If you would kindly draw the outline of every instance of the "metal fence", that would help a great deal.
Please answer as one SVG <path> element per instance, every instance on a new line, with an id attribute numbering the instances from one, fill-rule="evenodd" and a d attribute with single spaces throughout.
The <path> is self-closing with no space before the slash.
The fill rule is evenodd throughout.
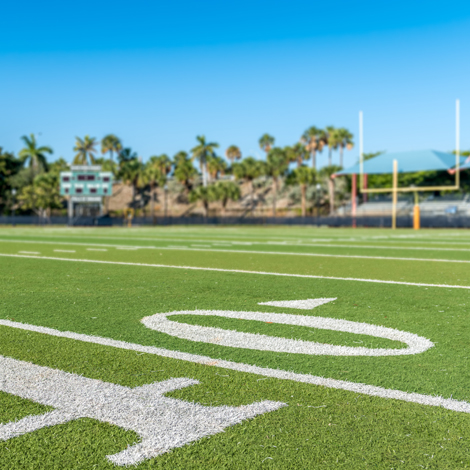
<path id="1" fill-rule="evenodd" d="M 132 226 L 197 225 L 277 225 L 284 226 L 295 225 L 341 227 L 361 227 L 390 228 L 392 224 L 391 216 L 365 216 L 359 217 L 343 216 L 321 217 L 236 217 L 160 217 L 155 219 L 148 217 L 135 217 L 132 221 Z M 470 217 L 459 215 L 445 215 L 429 216 L 421 216 L 421 228 L 470 228 Z M 0 216 L 0 225 L 37 225 L 41 226 L 52 225 L 69 225 L 68 217 L 51 217 L 46 219 L 35 216 Z M 79 217 L 74 219 L 71 225 L 76 226 L 127 226 L 127 219 L 102 216 L 104 217 Z M 413 228 L 413 216 L 398 216 L 397 221 L 397 228 Z"/>

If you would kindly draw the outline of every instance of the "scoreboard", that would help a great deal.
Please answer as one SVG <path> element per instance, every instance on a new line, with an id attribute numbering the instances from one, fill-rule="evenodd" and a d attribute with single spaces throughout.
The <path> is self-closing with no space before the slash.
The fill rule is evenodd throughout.
<path id="1" fill-rule="evenodd" d="M 101 196 L 112 196 L 112 188 L 113 176 L 111 172 L 101 171 L 101 166 L 97 165 L 72 165 L 70 171 L 60 173 L 60 194 L 63 196 L 69 196 L 75 200 L 101 200 Z"/>

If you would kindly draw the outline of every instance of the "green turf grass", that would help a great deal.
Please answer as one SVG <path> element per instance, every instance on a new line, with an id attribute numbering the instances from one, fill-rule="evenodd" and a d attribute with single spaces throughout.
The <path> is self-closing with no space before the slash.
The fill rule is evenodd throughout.
<path id="1" fill-rule="evenodd" d="M 142 463 L 138 468 L 232 468 L 403 468 L 421 468 L 450 469 L 470 467 L 469 450 L 470 415 L 450 412 L 437 408 L 378 398 L 287 381 L 282 381 L 171 359 L 100 346 L 0 326 L 0 354 L 131 387 L 175 377 L 190 377 L 199 380 L 201 384 L 174 392 L 170 396 L 207 405 L 237 405 L 265 399 L 285 401 L 288 407 L 255 418 L 230 428 L 224 432 L 175 450 L 170 453 Z M 66 424 L 41 430 L 0 444 L 0 469 L 64 469 L 115 468 L 106 461 L 105 456 L 123 449 L 137 440 L 136 434 L 90 419 L 83 419 Z M 31 411 L 29 403 L 10 397 L 9 410 L 18 417 Z"/>
<path id="2" fill-rule="evenodd" d="M 3 258 L 1 284 L 5 286 L 0 301 L 0 308 L 3 318 L 59 329 L 119 339 L 140 344 L 151 345 L 244 363 L 358 382 L 411 392 L 470 400 L 468 357 L 470 330 L 466 327 L 468 320 L 467 291 L 447 289 L 375 284 L 361 285 L 352 282 L 273 277 L 231 273 L 203 272 L 132 266 L 87 264 L 46 260 Z M 193 309 L 206 309 L 284 312 L 299 315 L 315 315 L 370 323 L 415 333 L 430 339 L 437 345 L 419 355 L 387 357 L 347 357 L 313 356 L 233 348 L 184 340 L 147 329 L 139 320 L 154 313 Z M 308 311 L 262 306 L 257 302 L 337 296 L 337 300 Z M 328 337 L 337 344 L 344 344 L 339 332 L 324 332 L 325 341 Z M 307 335 L 310 329 L 302 327 Z"/>
<path id="3" fill-rule="evenodd" d="M 470 401 L 468 290 L 268 276 L 244 274 L 1 257 L 0 262 L 0 318 L 151 345 L 240 362 L 397 389 Z M 175 397 L 215 405 L 233 405 L 266 399 L 286 401 L 290 407 L 258 417 L 224 432 L 143 464 L 138 468 L 460 468 L 469 467 L 468 415 L 434 408 L 246 374 L 210 367 L 0 327 L 0 354 L 125 385 L 135 386 L 175 376 L 196 377 L 202 384 L 172 393 Z M 297 256 L 145 249 L 127 252 L 110 246 L 106 252 L 87 251 L 88 246 L 1 242 L 1 238 L 138 245 L 201 244 L 227 240 L 261 242 L 285 240 L 292 243 L 331 238 L 331 243 L 470 248 L 470 237 L 463 231 L 399 231 L 389 239 L 390 231 L 281 229 L 179 229 L 90 230 L 39 229 L 0 229 L 0 253 L 39 251 L 41 256 L 215 267 L 291 273 L 346 276 L 418 282 L 470 285 L 469 264 L 303 257 Z M 334 357 L 285 354 L 238 349 L 177 339 L 145 328 L 139 320 L 154 313 L 198 309 L 272 312 L 321 316 L 366 322 L 416 333 L 432 340 L 436 347 L 415 356 L 379 357 Z M 111 468 L 103 456 L 122 449 L 135 440 L 135 435 L 93 420 L 83 420 L 47 429 L 0 444 L 0 468 Z M 306 328 L 227 319 L 184 316 L 171 320 L 348 346 L 401 347 L 400 343 L 364 336 Z M 0 422 L 44 411 L 45 407 L 5 394 L 0 394 Z M 337 300 L 310 311 L 261 306 L 257 302 L 337 296 Z M 230 249 L 309 252 L 364 253 L 366 249 L 258 245 L 234 245 Z M 437 252 L 439 258 L 467 259 L 468 252 Z M 397 250 L 395 255 L 424 257 L 425 251 Z M 374 250 L 376 256 L 392 256 L 391 250 Z M 53 249 L 74 249 L 75 253 L 55 253 Z"/>

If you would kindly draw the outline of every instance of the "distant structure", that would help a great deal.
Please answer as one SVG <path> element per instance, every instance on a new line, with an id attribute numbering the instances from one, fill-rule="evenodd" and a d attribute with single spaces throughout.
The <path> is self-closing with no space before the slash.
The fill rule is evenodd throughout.
<path id="1" fill-rule="evenodd" d="M 101 171 L 101 166 L 97 165 L 71 165 L 70 171 L 60 173 L 60 194 L 63 196 L 68 196 L 68 210 L 69 224 L 72 223 L 75 214 L 80 215 L 103 215 L 103 197 L 112 195 L 113 174 L 108 171 Z"/>

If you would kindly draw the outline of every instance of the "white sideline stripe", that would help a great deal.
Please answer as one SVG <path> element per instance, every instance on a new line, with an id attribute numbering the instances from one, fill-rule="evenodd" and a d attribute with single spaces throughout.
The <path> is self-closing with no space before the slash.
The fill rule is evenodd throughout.
<path id="1" fill-rule="evenodd" d="M 347 239 L 315 239 L 301 240 L 293 239 L 292 243 L 285 241 L 258 241 L 248 242 L 226 241 L 220 241 L 212 239 L 195 239 L 157 238 L 152 238 L 130 237 L 126 238 L 109 236 L 100 237 L 90 236 L 86 237 L 101 240 L 109 240 L 111 239 L 133 241 L 151 241 L 161 243 L 173 242 L 192 243 L 210 243 L 214 245 L 228 246 L 232 246 L 236 244 L 245 245 L 274 245 L 300 247 L 321 247 L 344 248 L 352 248 L 359 249 L 363 248 L 378 249 L 415 250 L 420 251 L 424 250 L 429 251 L 456 251 L 469 252 L 470 248 L 439 247 L 429 246 L 404 246 L 358 245 L 344 244 L 343 241 L 355 241 L 349 238 Z M 68 242 L 56 241 L 58 242 L 46 241 L 18 240 L 3 239 L 0 238 L 0 241 L 24 243 L 45 243 L 68 244 Z M 453 239 L 445 242 L 441 241 L 429 241 L 433 244 L 442 244 L 453 245 L 457 244 L 470 245 L 470 242 L 455 242 Z M 90 246 L 94 245 L 111 246 L 122 246 L 113 244 L 99 243 L 85 243 L 69 242 L 69 244 L 78 244 Z M 412 241 L 409 243 L 422 243 L 422 241 Z M 362 239 L 358 239 L 356 243 L 362 243 Z M 142 248 L 149 248 L 149 246 L 139 247 Z M 371 237 L 375 240 L 379 237 Z M 386 242 L 395 240 L 384 240 Z M 323 243 L 327 241 L 334 243 Z M 176 245 L 167 245 L 170 246 L 178 246 Z"/>
<path id="2" fill-rule="evenodd" d="M 309 247 L 322 247 L 345 248 L 354 248 L 359 249 L 363 248 L 372 249 L 400 250 L 433 251 L 455 251 L 470 252 L 470 248 L 459 248 L 443 247 L 421 246 L 391 246 L 369 245 L 351 245 L 347 244 L 307 243 L 302 243 L 294 246 Z M 275 242 L 274 242 L 268 244 L 279 244 L 281 243 Z M 437 243 L 436 241 L 431 243 Z"/>
<path id="3" fill-rule="evenodd" d="M 10 254 L 0 253 L 0 256 L 33 259 L 55 260 L 55 261 L 78 262 L 116 265 L 164 268 L 205 271 L 224 272 L 261 275 L 268 275 L 286 277 L 291 277 L 311 279 L 321 279 L 350 281 L 374 283 L 428 287 L 451 288 L 465 289 L 470 290 L 470 286 L 440 284 L 420 283 L 407 282 L 403 281 L 379 280 L 373 279 L 315 275 L 288 273 L 282 273 L 257 271 L 204 267 L 189 266 L 141 263 L 114 261 L 79 259 L 28 255 Z"/>
<path id="4" fill-rule="evenodd" d="M 44 244 L 53 244 L 92 246 L 101 246 L 112 247 L 121 250 L 134 250 L 141 249 L 164 250 L 175 250 L 196 251 L 211 252 L 232 253 L 255 254 L 295 256 L 323 257 L 330 258 L 345 258 L 360 259 L 412 261 L 425 262 L 433 262 L 470 264 L 470 260 L 437 259 L 433 258 L 398 257 L 359 255 L 343 255 L 335 254 L 313 253 L 286 252 L 233 249 L 211 248 L 210 245 L 192 245 L 192 248 L 184 246 L 168 245 L 163 247 L 151 246 L 140 246 L 130 245 L 124 248 L 122 245 L 72 242 L 27 241 L 5 240 L 0 239 L 0 244 L 2 241 L 11 242 L 16 242 Z M 91 248 L 86 248 L 87 251 L 107 251 L 107 249 Z M 19 252 L 22 253 L 37 253 L 35 252 Z"/>
<path id="5" fill-rule="evenodd" d="M 169 350 L 152 346 L 147 346 L 101 337 L 65 331 L 65 332 L 49 328 L 5 320 L 0 320 L 0 325 L 60 337 L 122 349 L 141 352 L 205 365 L 212 366 L 284 380 L 288 380 L 337 389 L 383 398 L 400 400 L 424 405 L 440 407 L 453 411 L 470 413 L 470 403 L 442 397 L 407 392 L 375 386 L 304 374 L 291 372 L 222 360 L 194 354 Z"/>

